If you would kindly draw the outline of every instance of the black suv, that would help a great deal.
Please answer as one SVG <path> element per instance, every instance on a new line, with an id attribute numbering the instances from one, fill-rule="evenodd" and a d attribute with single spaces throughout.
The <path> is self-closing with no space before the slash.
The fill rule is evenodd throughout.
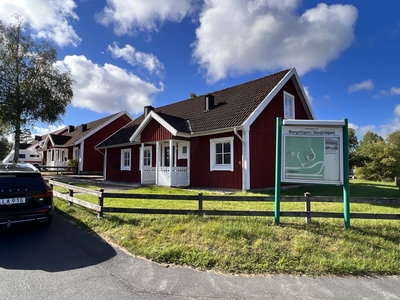
<path id="1" fill-rule="evenodd" d="M 30 164 L 22 164 L 0 163 L 0 227 L 4 226 L 8 228 L 12 225 L 28 222 L 43 222 L 47 224 L 51 222 L 54 210 L 53 197 L 53 191 L 46 183 L 40 172 L 36 168 Z"/>

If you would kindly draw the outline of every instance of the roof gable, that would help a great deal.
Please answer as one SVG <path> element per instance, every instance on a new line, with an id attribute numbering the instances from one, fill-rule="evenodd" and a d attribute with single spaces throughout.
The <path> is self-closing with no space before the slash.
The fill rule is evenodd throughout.
<path id="1" fill-rule="evenodd" d="M 212 92 L 199 96 L 156 108 L 148 114 L 146 118 L 142 115 L 123 131 L 118 132 L 113 136 L 98 145 L 99 148 L 119 145 L 115 143 L 128 144 L 133 141 L 138 142 L 140 139 L 140 134 L 151 119 L 156 119 L 159 123 L 170 131 L 174 135 L 183 136 L 187 137 L 197 135 L 207 134 L 211 132 L 230 130 L 235 127 L 245 127 L 250 126 L 261 112 L 268 104 L 288 80 L 293 80 L 301 96 L 301 100 L 306 109 L 310 118 L 314 119 L 314 115 L 308 101 L 300 82 L 299 78 L 295 69 L 293 68 L 273 74 L 248 82 L 224 89 Z M 205 98 L 208 94 L 213 97 L 213 104 L 206 111 Z M 127 132 L 132 129 L 130 139 L 126 139 Z"/>

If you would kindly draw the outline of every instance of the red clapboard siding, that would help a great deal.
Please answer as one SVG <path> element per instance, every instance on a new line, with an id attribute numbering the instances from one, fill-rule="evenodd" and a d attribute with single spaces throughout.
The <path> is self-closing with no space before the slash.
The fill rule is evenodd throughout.
<path id="1" fill-rule="evenodd" d="M 89 137 L 84 140 L 84 152 L 83 165 L 82 172 L 96 172 L 103 173 L 104 157 L 99 151 L 97 151 L 94 147 L 102 141 L 114 133 L 119 129 L 128 124 L 131 120 L 127 115 L 123 115 Z"/>
<path id="2" fill-rule="evenodd" d="M 190 167 L 191 171 L 190 178 L 190 185 L 196 187 L 222 188 L 229 189 L 242 189 L 241 147 L 242 148 L 241 142 L 233 133 L 215 135 L 209 136 L 197 137 L 190 139 L 190 154 L 193 159 L 190 160 Z M 234 136 L 234 171 L 210 171 L 210 139 L 225 137 L 231 137 Z"/>
<path id="3" fill-rule="evenodd" d="M 283 90 L 295 96 L 295 115 L 296 119 L 308 119 L 305 109 L 301 102 L 292 80 L 289 80 L 278 94 L 273 99 L 250 127 L 250 177 L 250 189 L 256 189 L 273 187 L 275 182 L 275 162 L 276 140 L 276 117 L 283 117 L 283 109 L 284 105 L 283 94 Z"/>
<path id="4" fill-rule="evenodd" d="M 130 182 L 136 182 L 140 183 L 141 177 L 139 170 L 139 146 L 130 146 L 132 147 L 117 148 L 113 148 L 107 149 L 107 175 L 106 179 L 109 181 Z M 120 166 L 121 152 L 122 149 L 128 149 L 131 149 L 131 171 L 125 170 L 120 170 Z"/>
<path id="5" fill-rule="evenodd" d="M 166 140 L 172 139 L 173 137 L 171 133 L 154 119 L 153 118 L 142 132 L 141 135 L 141 142 L 145 143 L 148 142 L 152 142 Z"/>

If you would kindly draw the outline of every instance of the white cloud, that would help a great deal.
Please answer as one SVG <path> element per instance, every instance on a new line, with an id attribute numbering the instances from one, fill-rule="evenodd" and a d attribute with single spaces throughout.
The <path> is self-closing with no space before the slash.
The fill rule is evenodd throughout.
<path id="1" fill-rule="evenodd" d="M 311 105 L 313 101 L 313 97 L 310 95 L 309 90 L 309 86 L 303 86 L 303 88 L 308 99 L 310 103 Z"/>
<path id="2" fill-rule="evenodd" d="M 6 24 L 15 23 L 15 14 L 20 15 L 24 21 L 29 24 L 29 28 L 34 36 L 38 38 L 48 39 L 60 46 L 67 46 L 65 45 L 77 46 L 81 40 L 69 22 L 69 20 L 77 20 L 79 19 L 74 10 L 77 6 L 73 0 L 55 0 L 51 1 L 45 0 L 17 0 L 2 0 L 0 3 L 0 19 L 4 21 Z"/>
<path id="3" fill-rule="evenodd" d="M 137 51 L 135 48 L 130 45 L 127 45 L 123 48 L 119 48 L 118 44 L 114 42 L 114 46 L 109 45 L 108 48 L 114 58 L 121 58 L 128 62 L 130 65 L 144 67 L 149 73 L 157 75 L 161 77 L 164 71 L 164 66 L 157 58 L 157 57 L 152 54 L 145 53 Z"/>
<path id="4" fill-rule="evenodd" d="M 387 135 L 392 133 L 397 130 L 400 130 L 400 118 L 398 117 L 394 117 L 396 118 L 389 120 L 391 121 L 386 124 L 384 124 L 379 126 L 381 132 L 377 133 L 383 137 L 386 137 Z"/>
<path id="5" fill-rule="evenodd" d="M 371 125 L 359 126 L 355 124 L 351 123 L 349 123 L 348 126 L 349 127 L 354 129 L 356 133 L 356 137 L 357 135 L 358 139 L 360 139 L 369 131 L 374 132 L 375 132 L 375 134 L 377 129 L 375 125 Z"/>
<path id="6" fill-rule="evenodd" d="M 163 83 L 159 83 L 160 87 L 156 87 L 153 83 L 147 82 L 143 80 L 136 75 L 128 72 L 116 66 L 109 64 L 102 66 L 95 64 L 84 56 L 74 56 L 66 56 L 63 61 L 59 61 L 58 64 L 62 69 L 69 70 L 77 83 L 74 87 L 74 97 L 72 105 L 76 107 L 83 108 L 98 112 L 102 112 L 113 113 L 125 110 L 131 113 L 139 113 L 143 111 L 143 107 L 151 104 L 153 96 L 163 90 Z"/>
<path id="7" fill-rule="evenodd" d="M 193 44 L 193 58 L 201 67 L 204 71 L 209 82 L 214 82 L 222 79 L 230 75 L 245 73 L 257 70 L 271 70 L 295 67 L 300 75 L 312 69 L 324 69 L 330 61 L 337 58 L 341 52 L 350 46 L 354 38 L 354 28 L 358 15 L 357 9 L 351 5 L 328 5 L 321 3 L 315 7 L 307 10 L 301 15 L 298 14 L 300 0 L 256 0 L 252 1 L 238 0 L 207 0 L 200 16 L 200 26 L 196 31 L 197 40 Z"/>
<path id="8" fill-rule="evenodd" d="M 348 92 L 351 93 L 361 90 L 369 90 L 369 91 L 373 89 L 374 87 L 373 81 L 370 79 L 368 79 L 356 84 L 353 84 L 348 87 Z"/>
<path id="9" fill-rule="evenodd" d="M 400 116 L 400 103 L 398 106 L 397 104 L 394 111 L 395 115 Z"/>
<path id="10" fill-rule="evenodd" d="M 107 5 L 103 10 L 103 12 L 97 15 L 97 20 L 101 23 L 105 25 L 113 24 L 114 32 L 119 35 L 128 34 L 135 34 L 137 30 L 157 31 L 159 26 L 160 26 L 166 21 L 179 22 L 192 11 L 193 6 L 192 5 L 196 0 L 137 0 L 133 1 L 121 0 L 107 0 Z"/>
<path id="11" fill-rule="evenodd" d="M 378 94 L 373 97 L 378 98 L 380 97 L 378 96 L 395 96 L 400 95 L 400 88 L 398 87 L 393 87 L 389 90 L 383 90 Z"/>
<path id="12" fill-rule="evenodd" d="M 48 127 L 40 127 L 34 126 L 33 129 L 34 135 L 43 135 L 60 130 L 66 127 L 66 125 L 58 125 L 58 126 L 50 124 Z"/>

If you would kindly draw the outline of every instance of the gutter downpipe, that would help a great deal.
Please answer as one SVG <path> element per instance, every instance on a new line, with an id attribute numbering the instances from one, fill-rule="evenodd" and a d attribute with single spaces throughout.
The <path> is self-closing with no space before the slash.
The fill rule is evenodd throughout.
<path id="1" fill-rule="evenodd" d="M 242 191 L 244 192 L 246 189 L 246 171 L 247 167 L 246 154 L 246 144 L 245 139 L 244 139 L 238 134 L 237 129 L 235 126 L 233 129 L 235 135 L 238 137 L 242 144 Z M 244 132 L 244 129 L 243 130 Z"/>

